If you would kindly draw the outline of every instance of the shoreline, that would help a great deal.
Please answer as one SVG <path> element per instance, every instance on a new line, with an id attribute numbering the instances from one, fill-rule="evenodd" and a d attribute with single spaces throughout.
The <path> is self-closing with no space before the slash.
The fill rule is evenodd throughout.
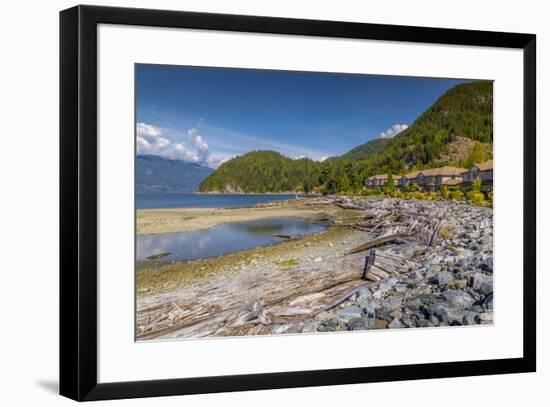
<path id="1" fill-rule="evenodd" d="M 173 208 L 151 209 L 136 209 L 136 235 L 148 235 L 183 232 L 189 232 L 207 229 L 227 223 L 236 222 L 252 221 L 272 218 L 291 217 L 296 217 L 308 220 L 335 219 L 343 216 L 346 210 L 333 205 L 316 205 L 305 200 L 287 200 L 264 203 L 246 207 L 230 208 Z"/>
<path id="2" fill-rule="evenodd" d="M 266 246 L 262 246 L 211 257 L 167 262 L 157 261 L 141 262 L 136 278 L 136 293 L 139 299 L 152 294 L 166 294 L 176 291 L 181 288 L 199 285 L 214 278 L 218 281 L 245 274 L 269 270 L 273 271 L 290 268 L 299 264 L 312 262 L 317 259 L 343 255 L 347 244 L 359 244 L 360 233 L 348 227 L 339 225 L 333 225 L 322 231 L 306 235 L 297 239 L 287 240 Z M 327 248 L 331 249 L 331 253 L 327 253 Z"/>
<path id="3" fill-rule="evenodd" d="M 138 340 L 253 335 L 350 330 L 492 324 L 492 305 L 493 244 L 492 209 L 466 205 L 452 201 L 403 201 L 390 199 L 364 200 L 348 199 L 330 202 L 321 199 L 299 204 L 308 210 L 326 213 L 334 211 L 334 224 L 326 230 L 296 239 L 208 258 L 144 264 L 136 276 L 137 326 L 136 333 Z M 288 205 L 276 204 L 244 210 L 265 215 Z M 365 256 L 372 254 L 364 244 L 378 241 L 370 269 L 365 269 Z M 393 240 L 381 238 L 393 234 Z"/>

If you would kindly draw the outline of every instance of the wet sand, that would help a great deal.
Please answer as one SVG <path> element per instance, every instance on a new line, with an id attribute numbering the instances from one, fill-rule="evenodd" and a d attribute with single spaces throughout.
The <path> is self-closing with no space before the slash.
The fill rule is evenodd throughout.
<path id="1" fill-rule="evenodd" d="M 330 205 L 310 206 L 301 201 L 284 201 L 250 207 L 232 208 L 191 208 L 169 209 L 146 209 L 137 211 L 137 234 L 153 234 L 183 232 L 187 232 L 210 228 L 222 224 L 232 222 L 251 221 L 269 218 L 286 217 L 298 217 L 310 220 L 319 220 L 325 218 L 336 218 L 342 215 L 343 210 L 335 206 Z"/>

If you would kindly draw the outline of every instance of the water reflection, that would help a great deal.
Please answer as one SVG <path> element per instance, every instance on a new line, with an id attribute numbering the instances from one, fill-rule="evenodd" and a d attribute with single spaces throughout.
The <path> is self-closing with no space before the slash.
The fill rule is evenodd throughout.
<path id="1" fill-rule="evenodd" d="M 158 259 L 163 261 L 180 260 L 187 260 L 205 257 L 210 257 L 260 246 L 265 246 L 285 240 L 280 237 L 273 236 L 273 234 L 288 235 L 293 239 L 304 235 L 321 231 L 327 227 L 328 223 L 315 223 L 297 218 L 277 218 L 254 221 L 229 223 L 208 229 L 192 232 L 163 234 L 157 235 L 137 235 L 137 260 L 146 260 L 148 256 L 164 253 L 170 253 Z"/>

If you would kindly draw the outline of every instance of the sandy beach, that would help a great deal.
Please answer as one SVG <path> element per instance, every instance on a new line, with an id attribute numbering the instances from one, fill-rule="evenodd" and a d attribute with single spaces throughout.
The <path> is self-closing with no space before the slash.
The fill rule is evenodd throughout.
<path id="1" fill-rule="evenodd" d="M 146 209 L 137 211 L 137 234 L 153 234 L 183 232 L 189 232 L 209 228 L 230 222 L 252 221 L 269 218 L 288 217 L 298 217 L 309 220 L 328 219 L 336 219 L 347 216 L 345 210 L 333 205 L 314 205 L 308 204 L 301 200 L 284 201 L 267 204 L 262 204 L 251 207 L 231 208 L 212 208 Z"/>

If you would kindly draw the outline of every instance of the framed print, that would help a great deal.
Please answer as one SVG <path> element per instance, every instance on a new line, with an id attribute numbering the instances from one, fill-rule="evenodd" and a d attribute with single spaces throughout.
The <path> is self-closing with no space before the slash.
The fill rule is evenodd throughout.
<path id="1" fill-rule="evenodd" d="M 77 401 L 527 372 L 536 371 L 535 152 L 535 35 L 109 7 L 77 6 L 60 13 L 60 140 L 61 144 L 60 341 L 60 393 Z"/>

